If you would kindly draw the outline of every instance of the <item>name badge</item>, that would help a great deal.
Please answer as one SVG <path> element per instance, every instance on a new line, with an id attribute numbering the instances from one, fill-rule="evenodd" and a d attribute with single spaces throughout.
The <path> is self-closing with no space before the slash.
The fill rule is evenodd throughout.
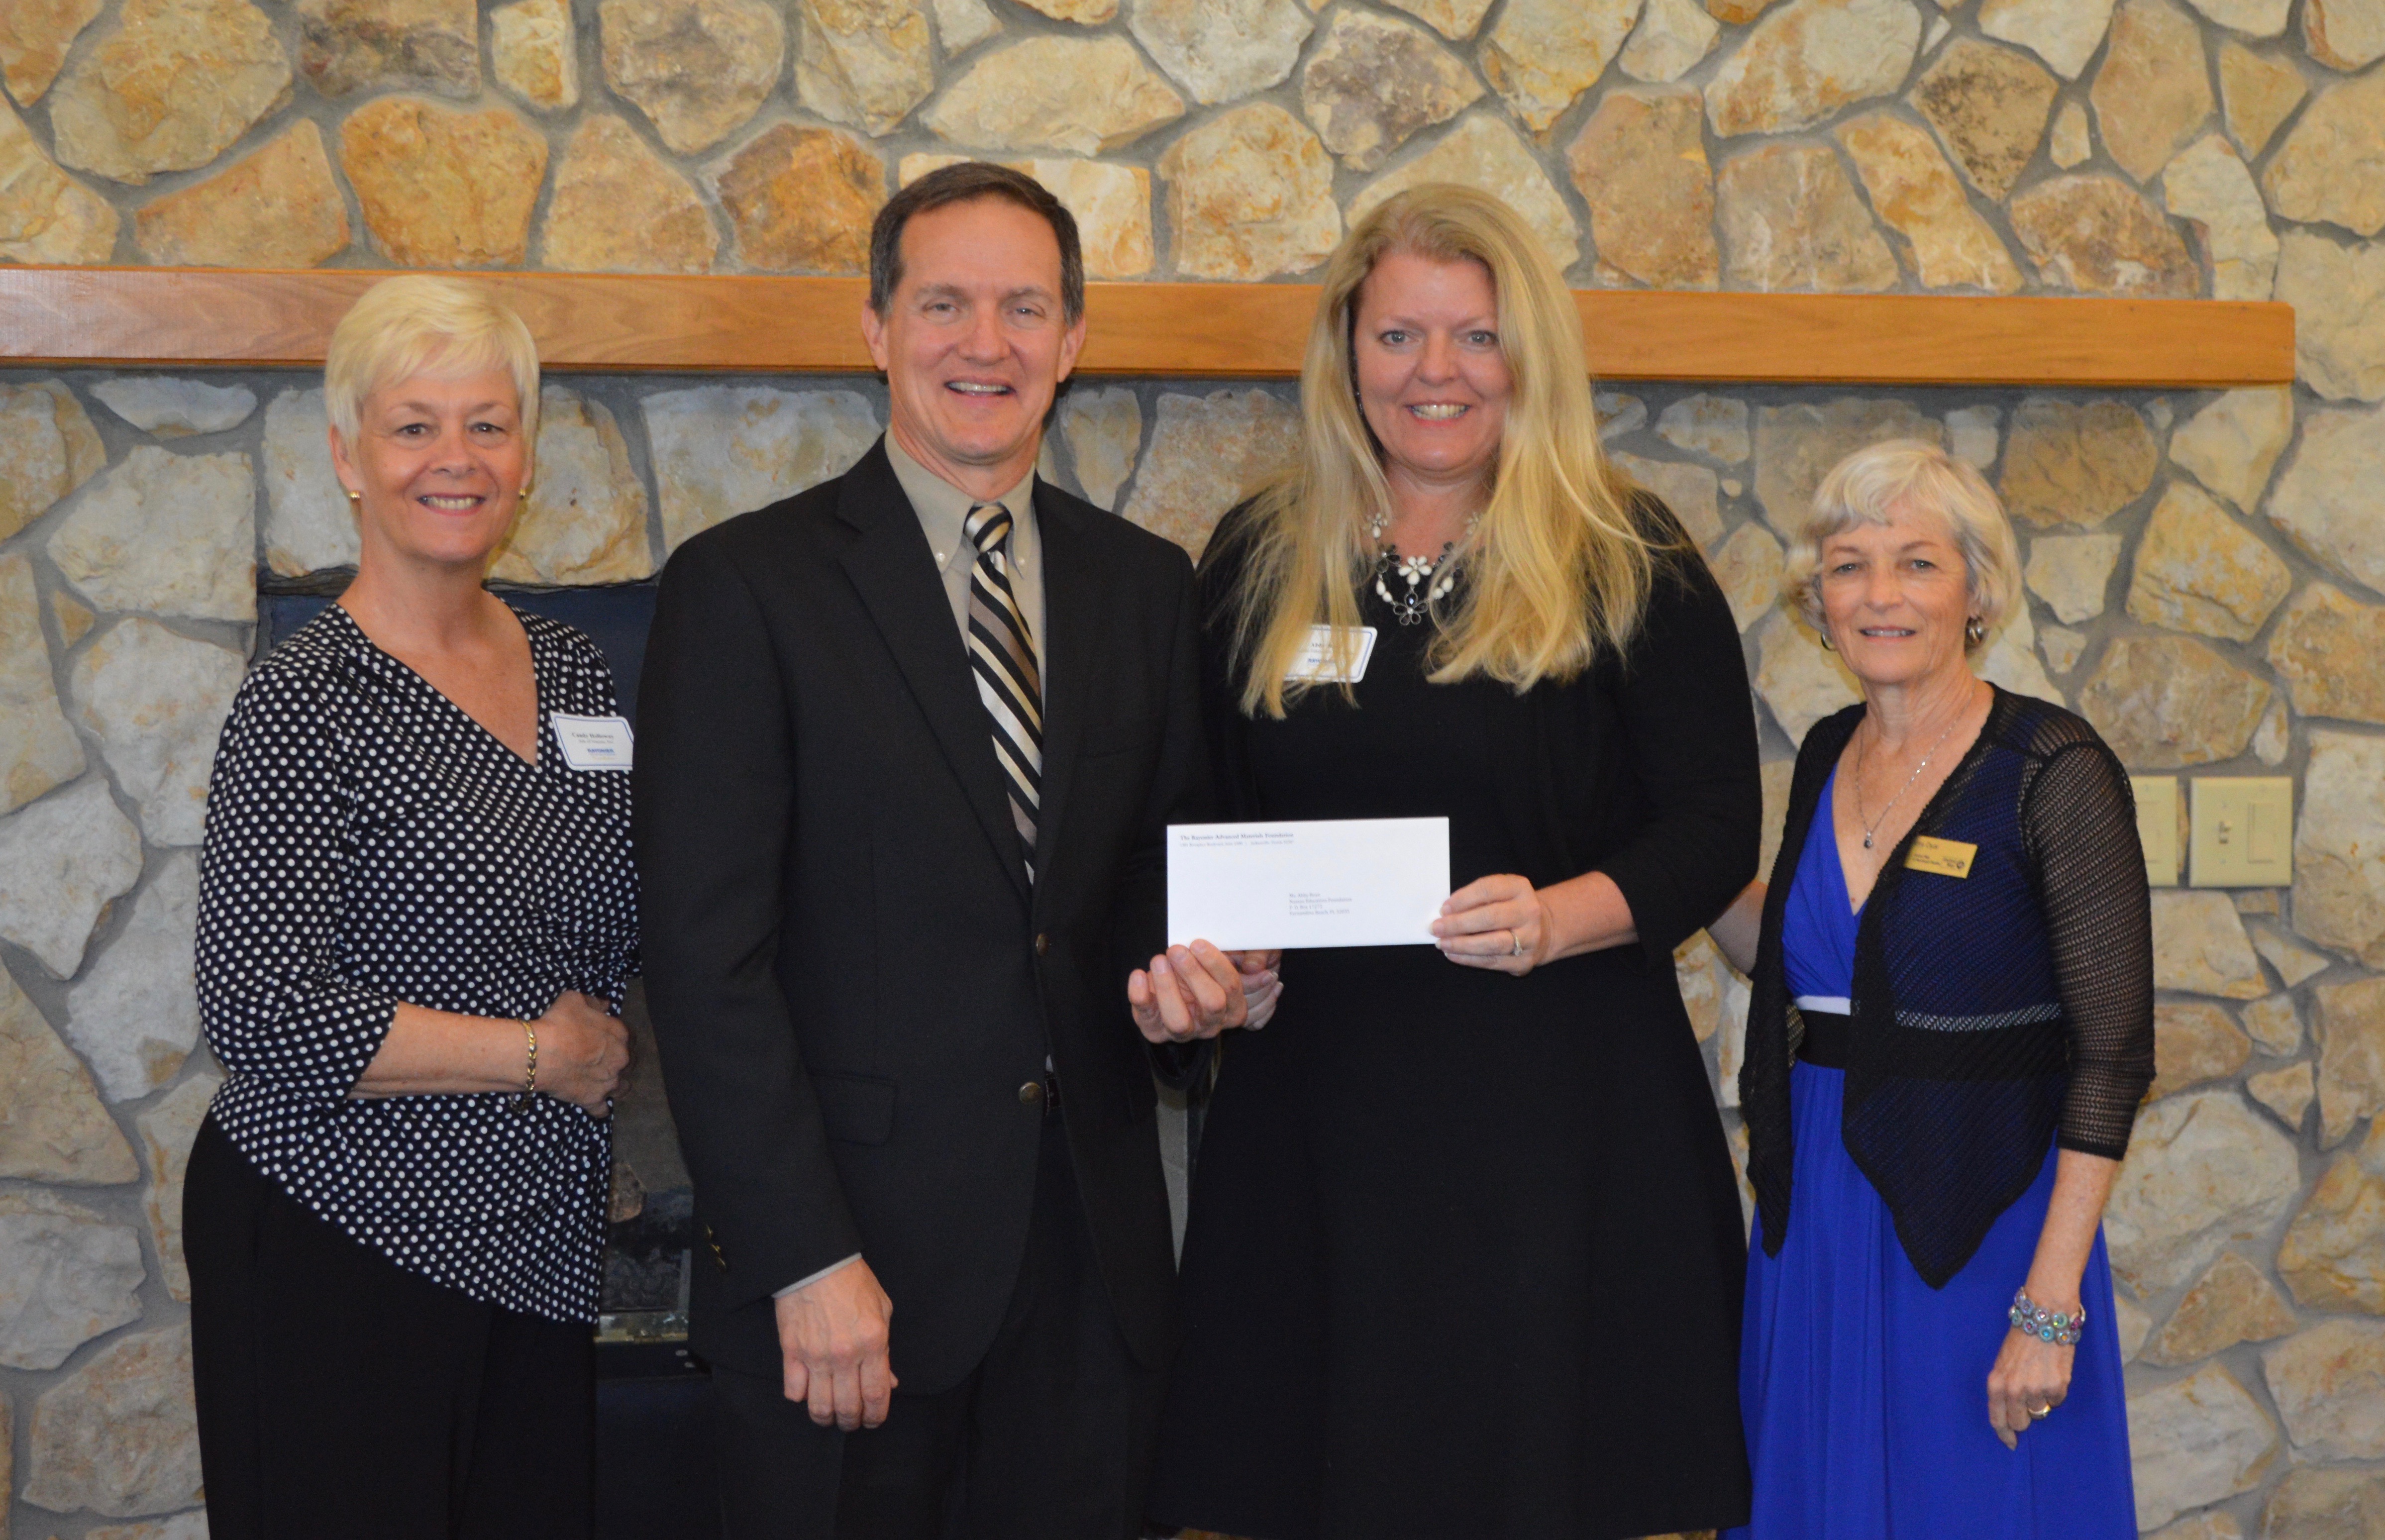
<path id="1" fill-rule="evenodd" d="M 1335 659 L 1335 628 L 1319 624 L 1311 628 L 1307 641 L 1288 670 L 1285 682 L 1354 683 L 1363 680 L 1377 637 L 1377 629 L 1371 626 L 1356 628 L 1349 633 L 1347 644 L 1355 654 L 1344 670 Z"/>
<path id="2" fill-rule="evenodd" d="M 1909 869 L 1959 879 L 1967 878 L 1977 853 L 1977 845 L 1926 836 L 1914 841 L 1905 863 Z"/>
<path id="3" fill-rule="evenodd" d="M 632 767 L 633 736 L 627 721 L 620 716 L 589 717 L 553 713 L 548 718 L 568 765 L 572 770 L 630 770 Z"/>

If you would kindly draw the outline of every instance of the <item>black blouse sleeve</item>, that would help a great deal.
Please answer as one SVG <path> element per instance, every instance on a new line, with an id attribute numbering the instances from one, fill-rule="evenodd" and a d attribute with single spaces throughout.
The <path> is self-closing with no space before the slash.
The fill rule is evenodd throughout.
<path id="1" fill-rule="evenodd" d="M 1201 709 L 1211 764 L 1217 819 L 1247 822 L 1261 817 L 1246 747 L 1245 724 L 1239 704 L 1244 671 L 1232 652 L 1249 528 L 1249 503 L 1230 510 L 1218 522 L 1198 567 L 1194 598 L 1195 619 L 1199 631 Z"/>
<path id="2" fill-rule="evenodd" d="M 1683 536 L 1677 548 L 1663 555 L 1639 634 L 1621 670 L 1615 696 L 1623 720 L 1624 752 L 1650 813 L 1629 839 L 1594 864 L 1618 886 L 1630 908 L 1647 968 L 1670 968 L 1673 949 L 1722 911 L 1754 874 L 1760 845 L 1762 797 L 1754 717 L 1739 634 L 1727 602 L 1704 562 Z M 1679 536 L 1678 525 L 1664 512 L 1660 531 Z"/>
<path id="3" fill-rule="evenodd" d="M 346 903 L 343 887 L 351 858 L 345 832 L 356 796 L 343 773 L 322 705 L 306 680 L 269 667 L 252 674 L 237 695 L 212 771 L 202 854 L 195 958 L 197 991 L 206 1034 L 219 1059 L 236 1075 L 276 1081 L 328 1102 L 343 1097 L 377 1055 L 396 1013 L 396 997 L 343 978 L 335 953 L 336 927 Z"/>
<path id="4" fill-rule="evenodd" d="M 2057 1136 L 2060 1147 L 2116 1159 L 2125 1156 L 2136 1110 L 2154 1074 L 2153 952 L 2149 891 L 2126 772 L 2107 746 L 2091 737 L 2056 747 L 2033 778 L 2023 807 L 2023 831 L 2039 873 L 2040 897 L 2071 1044 L 2070 1078 Z"/>

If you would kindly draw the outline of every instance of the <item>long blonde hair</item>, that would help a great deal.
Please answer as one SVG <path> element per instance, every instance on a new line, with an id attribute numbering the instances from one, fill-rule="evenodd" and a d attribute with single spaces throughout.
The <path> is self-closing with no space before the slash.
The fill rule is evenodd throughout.
<path id="1" fill-rule="evenodd" d="M 1259 494 L 1239 537 L 1244 562 L 1235 605 L 1234 657 L 1248 669 L 1239 702 L 1245 715 L 1279 717 L 1311 683 L 1286 678 L 1317 624 L 1331 626 L 1342 665 L 1355 662 L 1350 634 L 1361 623 L 1358 596 L 1375 559 L 1367 530 L 1392 507 L 1380 449 L 1355 396 L 1354 331 L 1359 291 L 1380 260 L 1394 253 L 1482 263 L 1495 286 L 1500 344 L 1513 382 L 1496 469 L 1480 518 L 1452 557 L 1468 575 L 1450 613 L 1434 612 L 1439 632 L 1427 659 L 1436 684 L 1487 674 L 1520 693 L 1543 680 L 1565 682 L 1581 673 L 1604 647 L 1624 652 L 1638 629 L 1655 575 L 1655 532 L 1642 529 L 1629 505 L 1632 491 L 1600 448 L 1577 306 L 1535 235 L 1503 201 L 1459 184 L 1422 184 L 1387 200 L 1352 227 L 1328 266 L 1305 357 L 1301 387 L 1302 444 L 1291 469 Z"/>

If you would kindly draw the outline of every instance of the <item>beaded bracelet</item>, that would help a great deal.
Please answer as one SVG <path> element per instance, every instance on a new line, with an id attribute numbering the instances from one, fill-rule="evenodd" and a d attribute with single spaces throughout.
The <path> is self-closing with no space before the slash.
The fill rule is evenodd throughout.
<path id="1" fill-rule="evenodd" d="M 2047 1343 L 2061 1346 L 2076 1346 L 2082 1335 L 2086 1319 L 2083 1308 L 2072 1313 L 2049 1311 L 2030 1301 L 2023 1289 L 2017 1291 L 2008 1316 L 2011 1324 L 2024 1333 Z"/>

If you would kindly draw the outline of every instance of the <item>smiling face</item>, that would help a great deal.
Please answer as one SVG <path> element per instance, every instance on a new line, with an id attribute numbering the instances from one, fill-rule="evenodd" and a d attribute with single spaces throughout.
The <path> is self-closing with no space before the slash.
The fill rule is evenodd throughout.
<path id="1" fill-rule="evenodd" d="M 1444 261 L 1395 251 L 1378 261 L 1358 291 L 1354 325 L 1354 357 L 1360 409 L 1384 450 L 1386 472 L 1396 491 L 1403 482 L 1437 486 L 1480 482 L 1497 462 L 1513 382 L 1498 334 L 1497 297 L 1489 269 L 1471 258 Z"/>
<path id="2" fill-rule="evenodd" d="M 1823 541 L 1817 580 L 1829 633 L 1851 670 L 1867 686 L 1915 686 L 1967 669 L 1965 630 L 1973 609 L 1966 564 L 1948 520 L 1899 503 L 1891 506 L 1887 524 L 1857 524 Z"/>
<path id="3" fill-rule="evenodd" d="M 362 495 L 358 513 L 365 560 L 394 558 L 443 567 L 475 567 L 485 562 L 506 531 L 518 504 L 529 457 L 514 378 L 506 369 L 494 369 L 454 377 L 420 374 L 377 387 L 361 403 L 356 444 L 344 444 L 335 429 L 330 438 L 335 470 L 344 489 Z"/>
<path id="4" fill-rule="evenodd" d="M 1069 324 L 1063 312 L 1060 247 L 1052 227 L 1039 214 L 1002 197 L 987 196 L 925 210 L 909 218 L 901 233 L 902 273 L 883 315 L 865 307 L 862 327 L 874 361 L 889 377 L 891 433 L 905 452 L 947 481 L 980 496 L 995 496 L 1017 483 L 1036 462 L 1044 417 L 1083 344 L 1083 319 Z"/>

